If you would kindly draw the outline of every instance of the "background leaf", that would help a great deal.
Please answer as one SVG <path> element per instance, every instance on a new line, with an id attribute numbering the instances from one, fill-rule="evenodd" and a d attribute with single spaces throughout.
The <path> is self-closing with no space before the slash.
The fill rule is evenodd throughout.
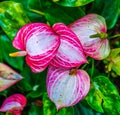
<path id="1" fill-rule="evenodd" d="M 120 99 L 119 94 L 116 88 L 108 78 L 104 76 L 97 76 L 95 79 L 94 77 L 92 82 L 90 91 L 87 96 L 86 99 L 89 105 L 95 110 L 99 112 L 106 112 L 111 115 L 115 115 L 120 114 Z"/>
<path id="2" fill-rule="evenodd" d="M 73 7 L 82 6 L 87 4 L 95 0 L 54 0 L 52 1 L 60 5 L 64 6 Z"/>
<path id="3" fill-rule="evenodd" d="M 0 2 L 0 25 L 3 30 L 12 41 L 13 39 L 16 34 L 16 33 L 20 27 L 21 27 L 27 23 L 28 23 L 30 22 L 27 16 L 24 12 L 23 7 L 20 3 L 18 3 L 11 1 L 2 1 L 4 2 Z"/>
<path id="4" fill-rule="evenodd" d="M 23 57 L 18 57 L 14 58 L 9 56 L 9 53 L 14 52 L 17 50 L 12 46 L 11 39 L 10 41 L 6 35 L 0 35 L 0 47 L 1 47 L 0 51 L 0 55 L 2 55 L 2 57 L 0 56 L 4 62 L 6 62 L 12 67 L 19 70 L 23 70 L 23 67 L 24 61 Z"/>
<path id="5" fill-rule="evenodd" d="M 85 15 L 85 13 L 83 9 L 79 8 L 68 8 L 56 5 L 54 6 L 53 4 L 52 6 L 46 9 L 45 12 L 45 16 L 47 21 L 52 25 L 58 22 L 61 22 L 65 24 L 69 24 L 73 22 L 77 19 L 78 19 L 83 16 Z"/>
<path id="6" fill-rule="evenodd" d="M 42 108 L 41 108 L 33 103 L 30 108 L 28 115 L 39 115 L 42 114 L 40 115 L 44 114 L 42 112 Z"/>
<path id="7" fill-rule="evenodd" d="M 95 111 L 88 106 L 86 106 L 85 107 L 86 102 L 84 102 L 85 104 L 83 104 L 83 102 L 82 103 L 80 102 L 74 106 L 74 109 L 75 115 L 108 115 L 105 113 L 106 114 L 100 113 L 99 113 Z"/>

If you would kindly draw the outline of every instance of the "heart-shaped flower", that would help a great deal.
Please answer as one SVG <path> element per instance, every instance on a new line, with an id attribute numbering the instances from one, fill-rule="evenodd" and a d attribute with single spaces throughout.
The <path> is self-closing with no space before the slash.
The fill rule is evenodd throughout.
<path id="1" fill-rule="evenodd" d="M 44 70 L 49 64 L 49 63 L 56 54 L 58 48 L 60 44 L 60 40 L 58 35 L 51 29 L 51 27 L 46 24 L 42 23 L 29 23 L 31 24 L 27 24 L 20 29 L 17 34 L 13 42 L 13 46 L 18 49 L 23 51 L 19 52 L 10 54 L 10 56 L 22 55 L 26 55 L 26 62 L 32 70 L 34 72 L 40 72 Z"/>
<path id="2" fill-rule="evenodd" d="M 60 46 L 57 53 L 53 59 L 50 63 L 52 66 L 60 68 L 71 68 L 79 66 L 82 64 L 86 63 L 87 61 L 83 51 L 83 49 L 79 40 L 77 36 L 65 25 L 61 23 L 55 23 L 57 24 L 53 25 L 53 29 L 60 37 Z"/>
<path id="3" fill-rule="evenodd" d="M 0 63 L 0 92 L 8 88 L 16 83 L 22 79 L 22 76 L 16 72 L 8 66 L 6 64 Z"/>
<path id="4" fill-rule="evenodd" d="M 47 77 L 47 90 L 49 98 L 54 102 L 57 108 L 57 110 L 61 108 L 75 105 L 77 103 L 86 96 L 89 90 L 90 86 L 90 80 L 89 76 L 86 71 L 82 70 L 78 69 L 80 70 L 73 70 L 75 69 L 69 70 L 61 69 L 59 68 L 49 67 Z"/>
<path id="5" fill-rule="evenodd" d="M 106 28 L 106 24 L 105 20 L 102 16 L 95 14 L 89 14 L 80 19 L 69 25 L 69 27 L 78 37 L 81 42 L 82 45 L 85 53 L 86 55 L 91 57 L 97 60 L 101 60 L 105 58 L 109 55 L 110 51 L 110 48 L 108 40 L 106 39 L 107 35 L 106 33 L 107 29 Z"/>
<path id="6" fill-rule="evenodd" d="M 14 114 L 15 115 L 21 115 L 21 113 L 23 109 L 26 104 L 26 97 L 24 95 L 20 94 L 16 94 L 12 95 L 10 97 L 6 98 L 6 99 L 3 103 L 0 109 L 1 112 L 9 112 Z"/>

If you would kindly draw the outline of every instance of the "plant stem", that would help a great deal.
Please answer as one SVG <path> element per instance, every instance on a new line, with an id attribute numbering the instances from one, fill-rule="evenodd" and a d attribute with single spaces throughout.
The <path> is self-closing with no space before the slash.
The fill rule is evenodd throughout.
<path id="1" fill-rule="evenodd" d="M 98 33 L 96 34 L 90 35 L 90 38 L 94 38 L 99 37 L 101 39 L 107 38 L 108 36 L 108 34 L 104 32 L 100 32 L 102 33 Z"/>
<path id="2" fill-rule="evenodd" d="M 110 39 L 117 38 L 115 37 L 120 37 L 120 34 L 118 34 L 108 37 Z"/>
<path id="3" fill-rule="evenodd" d="M 45 16 L 45 13 L 37 10 L 31 9 L 29 10 L 40 15 Z"/>
<path id="4" fill-rule="evenodd" d="M 109 38 L 107 39 L 112 39 L 118 37 L 120 37 L 120 34 L 117 34 L 112 36 L 108 36 L 108 34 L 103 32 L 99 33 L 91 35 L 90 34 L 90 38 L 95 38 L 99 37 L 100 39 Z"/>
<path id="5" fill-rule="evenodd" d="M 94 71 L 94 59 L 92 59 L 92 65 L 91 74 L 91 78 L 92 78 Z"/>

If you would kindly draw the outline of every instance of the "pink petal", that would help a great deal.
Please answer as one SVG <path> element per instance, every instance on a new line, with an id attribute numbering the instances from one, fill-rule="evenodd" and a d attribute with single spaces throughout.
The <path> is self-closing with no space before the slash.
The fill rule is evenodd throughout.
<path id="1" fill-rule="evenodd" d="M 57 69 L 53 67 L 50 67 L 48 71 L 47 78 L 47 90 L 49 98 L 54 102 L 58 110 L 59 109 L 65 107 L 72 106 L 79 102 L 82 99 L 86 96 L 89 90 L 90 86 L 90 80 L 89 76 L 86 71 L 82 70 L 78 70 L 77 69 L 76 74 L 72 74 L 71 76 L 70 71 L 71 70 L 59 69 L 61 68 Z"/>
<path id="2" fill-rule="evenodd" d="M 58 23 L 54 25 L 53 28 L 56 33 L 60 35 L 60 41 L 61 43 L 57 53 L 53 59 L 50 64 L 55 67 L 66 68 L 70 68 L 74 67 L 79 66 L 82 64 L 86 63 L 87 61 L 84 54 L 83 49 L 79 40 L 77 37 L 68 27 L 61 23 Z"/>
<path id="3" fill-rule="evenodd" d="M 8 88 L 16 83 L 22 79 L 22 76 L 6 65 L 2 63 L 0 63 L 0 92 Z"/>
<path id="4" fill-rule="evenodd" d="M 13 42 L 13 46 L 20 50 L 22 50 L 27 51 L 26 62 L 32 70 L 34 72 L 40 72 L 44 70 L 48 65 L 49 63 L 56 54 L 58 48 L 60 44 L 60 40 L 58 35 L 54 32 L 53 31 L 47 24 L 41 23 L 29 23 L 31 24 L 27 24 L 20 29 L 15 38 Z M 36 67 L 39 66 L 39 68 Z M 38 66 L 37 64 L 38 62 Z"/>
<path id="5" fill-rule="evenodd" d="M 26 104 L 26 97 L 21 94 L 15 94 L 10 96 L 3 102 L 3 103 L 0 109 L 1 112 L 10 112 L 14 114 L 15 115 L 19 115 L 19 112 L 20 114 Z"/>
<path id="6" fill-rule="evenodd" d="M 98 60 L 104 59 L 105 58 L 109 55 L 110 51 L 110 47 L 107 39 L 94 38 L 90 38 L 90 35 L 93 35 L 98 33 L 105 32 L 107 31 L 106 26 L 105 20 L 102 16 L 95 14 L 89 14 L 80 19 L 69 25 L 69 27 L 78 37 L 81 42 L 82 45 L 85 53 L 86 55 Z"/>

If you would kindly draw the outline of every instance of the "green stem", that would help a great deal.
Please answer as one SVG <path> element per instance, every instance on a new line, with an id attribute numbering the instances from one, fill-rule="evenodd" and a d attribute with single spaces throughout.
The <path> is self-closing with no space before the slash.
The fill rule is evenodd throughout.
<path id="1" fill-rule="evenodd" d="M 29 10 L 31 11 L 40 15 L 46 16 L 45 15 L 45 13 L 37 10 L 31 9 Z"/>
<path id="2" fill-rule="evenodd" d="M 85 64 L 80 68 L 83 69 L 89 64 L 87 63 Z"/>
<path id="3" fill-rule="evenodd" d="M 99 37 L 100 39 L 109 38 L 107 39 L 112 39 L 118 37 L 120 37 L 120 34 L 117 34 L 112 36 L 108 36 L 108 34 L 103 32 L 99 33 L 91 35 L 90 34 L 90 38 L 95 38 Z"/>
<path id="4" fill-rule="evenodd" d="M 60 0 L 53 0 L 53 2 L 58 2 Z"/>
<path id="5" fill-rule="evenodd" d="M 94 71 L 94 59 L 92 59 L 92 65 L 91 74 L 91 78 L 92 78 Z"/>
<path id="6" fill-rule="evenodd" d="M 118 34 L 108 37 L 110 39 L 117 38 L 115 37 L 120 37 L 120 34 Z"/>
<path id="7" fill-rule="evenodd" d="M 91 35 L 90 34 L 90 38 L 94 38 L 99 37 L 101 39 L 107 38 L 108 36 L 108 34 L 103 32 L 99 33 Z"/>

